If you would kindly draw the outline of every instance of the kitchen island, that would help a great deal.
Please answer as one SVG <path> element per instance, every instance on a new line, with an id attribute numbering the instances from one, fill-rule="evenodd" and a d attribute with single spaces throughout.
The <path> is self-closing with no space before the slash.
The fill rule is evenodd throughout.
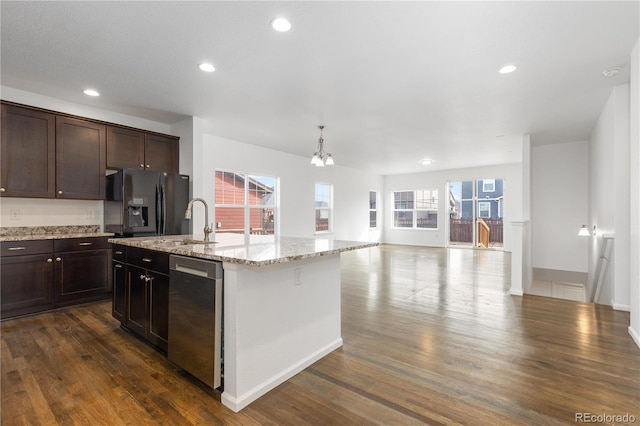
<path id="1" fill-rule="evenodd" d="M 237 412 L 261 396 L 342 345 L 341 329 L 340 282 L 340 252 L 372 247 L 375 243 L 306 238 L 277 237 L 265 235 L 215 234 L 215 242 L 204 243 L 201 236 L 170 236 L 109 239 L 110 243 L 191 257 L 222 262 L 224 274 L 223 308 L 224 376 L 224 388 L 221 398 L 224 405 Z"/>

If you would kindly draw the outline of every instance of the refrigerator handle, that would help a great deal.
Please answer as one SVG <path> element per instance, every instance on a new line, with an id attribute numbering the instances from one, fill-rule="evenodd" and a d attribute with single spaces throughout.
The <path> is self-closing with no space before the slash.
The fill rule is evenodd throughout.
<path id="1" fill-rule="evenodd" d="M 165 185 L 161 184 L 160 188 L 161 194 L 161 209 L 162 207 L 161 214 L 162 218 L 161 225 L 161 234 L 164 235 L 166 234 L 166 216 L 167 212 L 166 211 L 167 206 L 166 195 Z"/>
<path id="2" fill-rule="evenodd" d="M 161 235 L 161 219 L 162 221 L 161 212 L 161 207 L 160 186 L 156 185 L 156 218 L 156 235 Z"/>

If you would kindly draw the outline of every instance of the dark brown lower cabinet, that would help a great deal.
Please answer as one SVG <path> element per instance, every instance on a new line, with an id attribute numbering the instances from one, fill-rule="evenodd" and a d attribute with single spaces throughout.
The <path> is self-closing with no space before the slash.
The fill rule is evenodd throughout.
<path id="1" fill-rule="evenodd" d="M 2 257 L 0 272 L 1 305 L 2 319 L 50 309 L 54 306 L 53 284 L 53 277 L 54 267 L 52 259 L 52 253 L 36 255 L 7 257 Z"/>
<path id="2" fill-rule="evenodd" d="M 0 310 L 2 319 L 16 316 L 39 312 L 58 307 L 110 298 L 112 277 L 110 268 L 111 258 L 111 250 L 106 237 L 92 237 L 90 238 L 75 238 L 56 240 L 41 240 L 10 242 L 1 242 L 0 274 L 1 289 Z"/>
<path id="3" fill-rule="evenodd" d="M 167 352 L 168 320 L 169 277 L 165 272 L 168 271 L 168 254 L 122 246 L 114 245 L 114 252 L 126 253 L 126 261 L 113 261 L 114 291 L 112 315 L 121 322 L 123 326 L 163 351 Z M 149 269 L 151 266 L 161 270 L 162 272 Z"/>

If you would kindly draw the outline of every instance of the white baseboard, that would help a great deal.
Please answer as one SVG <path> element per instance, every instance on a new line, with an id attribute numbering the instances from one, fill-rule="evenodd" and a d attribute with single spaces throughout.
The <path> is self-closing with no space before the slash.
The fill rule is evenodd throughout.
<path id="1" fill-rule="evenodd" d="M 628 331 L 630 335 L 638 347 L 640 348 L 640 334 L 630 326 L 628 327 Z"/>
<path id="2" fill-rule="evenodd" d="M 340 337 L 339 339 L 311 354 L 297 363 L 270 378 L 239 397 L 235 398 L 231 397 L 227 392 L 222 392 L 221 399 L 222 404 L 234 411 L 238 412 L 257 399 L 303 370 L 330 353 L 343 345 L 343 341 Z"/>
<path id="3" fill-rule="evenodd" d="M 630 312 L 631 310 L 631 309 L 630 305 L 628 305 L 616 304 L 612 299 L 611 304 L 611 305 L 614 310 Z"/>

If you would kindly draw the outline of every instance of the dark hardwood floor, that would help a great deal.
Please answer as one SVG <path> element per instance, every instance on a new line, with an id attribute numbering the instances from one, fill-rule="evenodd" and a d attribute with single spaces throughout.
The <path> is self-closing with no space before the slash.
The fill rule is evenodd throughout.
<path id="1" fill-rule="evenodd" d="M 576 413 L 612 416 L 630 414 L 640 424 L 640 351 L 628 334 L 629 315 L 604 306 L 531 296 L 515 297 L 509 296 L 509 253 L 386 245 L 342 254 L 343 346 L 236 414 L 220 404 L 220 395 L 199 386 L 158 353 L 121 329 L 111 315 L 109 302 L 105 302 L 1 322 L 1 416 L 3 425 L 231 424 L 236 425 L 409 425 L 413 424 L 524 425 L 575 424 Z"/>

